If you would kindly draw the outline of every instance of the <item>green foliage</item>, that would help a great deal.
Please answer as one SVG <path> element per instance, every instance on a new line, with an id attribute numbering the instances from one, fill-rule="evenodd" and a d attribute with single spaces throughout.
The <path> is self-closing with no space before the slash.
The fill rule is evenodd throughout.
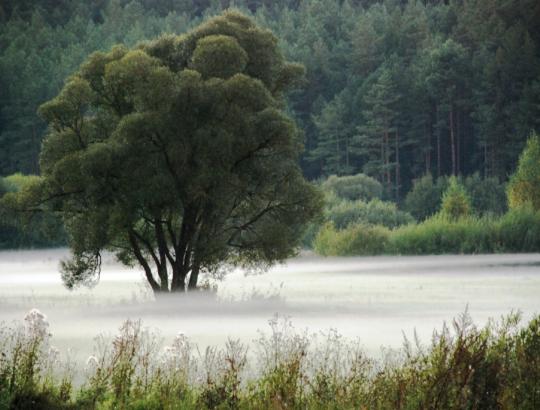
<path id="1" fill-rule="evenodd" d="M 538 252 L 540 248 L 540 212 L 531 208 L 530 206 L 526 206 L 515 209 L 512 209 L 498 220 L 495 222 L 496 236 L 500 248 L 502 252 Z"/>
<path id="2" fill-rule="evenodd" d="M 337 203 L 329 206 L 326 212 L 326 216 L 327 220 L 331 221 L 338 230 L 344 229 L 351 225 L 360 223 L 368 225 L 380 225 L 389 228 L 393 228 L 415 222 L 414 218 L 408 213 L 398 210 L 396 204 L 391 202 L 385 202 L 378 199 L 373 199 L 368 202 L 359 200 L 355 201 L 342 200 Z"/>
<path id="3" fill-rule="evenodd" d="M 540 210 L 540 137 L 534 133 L 529 139 L 526 146 L 519 159 L 518 168 L 511 178 L 508 185 L 508 200 L 510 208 L 515 208 L 526 205 L 532 206 L 535 210 Z"/>
<path id="4" fill-rule="evenodd" d="M 199 272 L 216 273 L 226 265 L 250 267 L 270 264 L 294 255 L 306 223 L 319 213 L 322 200 L 314 186 L 303 179 L 297 161 L 302 148 L 300 132 L 293 121 L 283 111 L 284 96 L 303 73 L 301 67 L 286 61 L 277 46 L 277 40 L 270 31 L 261 29 L 249 18 L 236 11 L 227 11 L 182 36 L 167 35 L 132 49 L 117 45 L 109 51 L 93 53 L 70 78 L 57 96 L 41 106 L 39 112 L 50 126 L 39 157 L 42 176 L 39 184 L 29 190 L 25 202 L 31 205 L 45 202 L 47 207 L 61 214 L 68 233 L 73 259 L 62 265 L 62 277 L 68 287 L 94 283 L 99 274 L 101 250 L 109 249 L 126 265 L 140 264 L 154 292 L 180 291 L 196 288 Z"/>
<path id="5" fill-rule="evenodd" d="M 446 178 L 438 178 L 435 183 L 431 174 L 427 174 L 419 179 L 415 180 L 411 189 L 406 196 L 404 204 L 404 208 L 418 220 L 424 220 L 438 212 L 441 208 L 442 196 L 448 185 L 448 182 Z"/>
<path id="6" fill-rule="evenodd" d="M 507 211 L 506 190 L 505 184 L 500 182 L 498 178 L 494 177 L 482 178 L 478 172 L 461 180 L 470 200 L 471 207 L 475 214 L 480 215 L 502 215 Z"/>
<path id="7" fill-rule="evenodd" d="M 498 179 L 494 177 L 482 178 L 478 172 L 464 178 L 457 178 L 458 182 L 463 185 L 470 203 L 470 212 L 480 216 L 485 215 L 501 215 L 507 210 L 505 184 L 501 183 Z M 437 213 L 441 208 L 444 193 L 449 187 L 450 179 L 445 177 L 436 178 L 435 182 L 432 176 L 428 174 L 419 179 L 415 180 L 411 189 L 407 194 L 404 203 L 404 209 L 411 213 L 416 219 L 422 221 Z"/>
<path id="8" fill-rule="evenodd" d="M 391 232 L 386 227 L 361 224 L 357 224 L 351 225 L 344 229 L 337 231 L 331 223 L 326 223 L 320 230 L 313 243 L 314 250 L 319 254 L 325 256 L 342 256 L 365 255 L 374 255 L 379 253 L 385 249 Z"/>
<path id="9" fill-rule="evenodd" d="M 19 212 L 24 209 L 22 203 L 29 190 L 40 182 L 40 177 L 33 175 L 25 175 L 18 173 L 0 179 L 0 249 L 43 247 L 52 247 L 65 245 L 66 239 L 61 220 L 55 215 L 51 213 L 41 213 Z"/>
<path id="10" fill-rule="evenodd" d="M 416 225 L 409 225 L 398 229 L 392 232 L 387 250 L 388 253 L 392 253 L 408 255 L 435 254 L 460 254 L 489 253 L 503 251 L 499 247 L 497 232 L 492 220 L 487 218 L 481 219 L 473 217 L 465 217 L 455 220 L 440 216 L 436 216 Z"/>
<path id="11" fill-rule="evenodd" d="M 529 207 L 522 207 L 508 212 L 500 217 L 488 216 L 481 217 L 467 216 L 456 219 L 449 218 L 443 215 L 437 215 L 417 224 L 409 224 L 390 230 L 382 226 L 360 227 L 353 225 L 343 231 L 336 230 L 332 224 L 325 224 L 319 232 L 313 243 L 314 250 L 323 256 L 382 254 L 423 255 L 438 254 L 462 254 L 536 252 L 540 252 L 540 213 Z"/>
<path id="12" fill-rule="evenodd" d="M 306 150 L 302 163 L 304 175 L 312 180 L 333 174 L 344 175 L 365 172 L 378 178 L 385 186 L 386 195 L 400 202 L 414 180 L 423 175 L 471 175 L 475 172 L 504 181 L 512 172 L 528 133 L 540 127 L 539 29 L 535 17 L 536 0 L 510 0 L 509 4 L 456 3 L 365 1 L 318 0 L 307 2 L 284 0 L 236 0 L 233 5 L 253 17 L 258 24 L 279 34 L 279 45 L 287 59 L 300 62 L 307 68 L 305 87 L 287 95 L 287 108 L 304 130 Z M 161 36 L 182 34 L 231 5 L 231 1 L 143 0 L 56 1 L 4 0 L 0 10 L 0 176 L 16 172 L 37 173 L 39 152 L 47 124 L 35 114 L 39 105 L 57 95 L 68 77 L 94 50 L 106 51 L 119 42 L 131 47 L 140 42 Z M 205 52 L 192 61 L 196 41 L 186 50 L 188 61 L 179 52 L 175 57 L 194 67 L 197 59 L 213 59 L 215 66 L 202 76 L 219 75 L 211 70 L 238 72 L 254 67 L 253 53 L 246 50 L 251 59 L 247 61 L 228 33 L 213 33 L 214 52 L 207 42 Z M 301 69 L 295 66 L 281 74 L 281 82 L 299 78 L 293 72 Z"/>
<path id="13" fill-rule="evenodd" d="M 451 177 L 449 181 L 449 185 L 443 195 L 440 213 L 443 216 L 455 220 L 468 216 L 471 212 L 470 200 L 462 184 L 461 185 L 455 177 Z"/>
<path id="14" fill-rule="evenodd" d="M 353 409 L 427 408 L 436 410 L 474 408 L 520 409 L 533 410 L 540 399 L 540 317 L 534 316 L 523 326 L 519 314 L 510 314 L 496 322 L 491 320 L 483 327 L 477 327 L 466 312 L 434 333 L 431 341 L 421 346 L 415 345 L 405 338 L 402 349 L 387 352 L 381 360 L 369 359 L 357 345 L 333 330 L 324 335 L 310 335 L 296 330 L 289 321 L 270 320 L 271 333 L 263 332 L 253 346 L 257 354 L 248 356 L 244 345 L 230 340 L 223 349 L 210 348 L 195 354 L 196 347 L 184 336 L 178 336 L 163 356 L 155 334 L 144 330 L 138 322 L 126 322 L 113 342 L 101 337 L 82 377 L 78 374 L 63 374 L 58 357 L 52 360 L 44 338 L 34 341 L 20 329 L 1 328 L 0 401 L 1 408 L 30 409 L 213 409 L 220 408 L 253 409 L 282 408 L 305 409 Z M 82 386 L 75 392 L 71 385 L 74 377 L 79 377 Z M 248 376 L 244 370 L 248 366 L 256 371 Z"/>
<path id="15" fill-rule="evenodd" d="M 321 188 L 326 192 L 335 194 L 340 199 L 369 201 L 373 199 L 382 197 L 382 185 L 375 179 L 363 174 L 356 174 L 358 175 L 346 176 L 340 176 L 332 175 L 322 183 Z"/>

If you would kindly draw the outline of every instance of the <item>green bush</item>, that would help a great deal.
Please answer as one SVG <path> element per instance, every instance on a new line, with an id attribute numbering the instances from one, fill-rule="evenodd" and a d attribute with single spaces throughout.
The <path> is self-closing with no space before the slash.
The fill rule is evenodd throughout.
<path id="1" fill-rule="evenodd" d="M 511 210 L 495 222 L 496 239 L 498 251 L 503 252 L 540 252 L 540 211 L 536 211 L 529 206 L 523 206 L 523 207 Z"/>
<path id="2" fill-rule="evenodd" d="M 342 256 L 365 255 L 374 255 L 383 252 L 386 247 L 390 233 L 388 229 L 384 227 L 371 225 L 359 224 L 352 225 L 342 230 L 337 231 L 331 223 L 327 223 L 320 230 L 314 241 L 314 250 L 318 253 L 324 256 Z"/>
<path id="3" fill-rule="evenodd" d="M 325 256 L 375 255 L 380 254 L 426 255 L 431 254 L 469 254 L 511 252 L 540 252 L 540 213 L 528 206 L 510 211 L 501 217 L 487 216 L 482 217 L 470 216 L 452 219 L 442 215 L 437 215 L 417 224 L 409 224 L 390 230 L 382 226 L 352 225 L 343 230 L 337 230 L 332 223 L 325 224 L 314 240 L 314 251 Z"/>
<path id="4" fill-rule="evenodd" d="M 473 217 L 451 220 L 442 216 L 435 216 L 419 224 L 406 226 L 393 231 L 390 237 L 387 251 L 391 253 L 412 255 L 421 254 L 440 254 L 485 253 L 493 252 L 493 224 L 489 218 L 479 218 Z"/>
<path id="5" fill-rule="evenodd" d="M 471 215 L 471 209 L 470 200 L 464 188 L 455 177 L 450 177 L 449 185 L 443 195 L 440 212 L 442 216 L 455 220 Z"/>
<path id="6" fill-rule="evenodd" d="M 502 215 L 507 211 L 506 188 L 505 184 L 500 182 L 497 178 L 494 177 L 482 178 L 478 172 L 463 179 L 463 184 L 468 195 L 474 213 L 478 215 Z"/>
<path id="7" fill-rule="evenodd" d="M 534 133 L 529 139 L 525 148 L 520 157 L 517 169 L 515 173 L 511 178 L 508 185 L 508 200 L 510 208 L 515 208 L 526 205 L 530 205 L 536 210 L 540 210 L 540 137 Z"/>
<path id="8" fill-rule="evenodd" d="M 378 199 L 374 199 L 368 202 L 359 200 L 355 201 L 344 200 L 330 207 L 326 213 L 328 221 L 331 221 L 338 230 L 344 229 L 353 224 L 378 225 L 384 226 L 388 228 L 393 228 L 415 222 L 414 219 L 409 213 L 399 210 L 395 203 L 382 201 Z"/>
<path id="9" fill-rule="evenodd" d="M 448 185 L 448 178 L 438 178 L 435 182 L 430 174 L 428 174 L 413 182 L 413 186 L 406 196 L 404 204 L 404 209 L 410 213 L 415 218 L 420 221 L 424 220 L 438 212 L 441 206 L 442 196 Z"/>
<path id="10" fill-rule="evenodd" d="M 482 178 L 478 172 L 465 178 L 457 178 L 457 181 L 464 187 L 470 202 L 470 212 L 480 216 L 485 215 L 500 215 L 507 211 L 506 200 L 506 186 L 495 177 Z M 444 177 L 437 178 L 435 182 L 430 174 L 414 181 L 412 189 L 407 194 L 404 203 L 404 209 L 413 215 L 417 220 L 422 221 L 432 216 L 440 210 L 444 193 L 448 188 L 450 184 L 450 178 Z"/>
<path id="11" fill-rule="evenodd" d="M 339 177 L 335 175 L 332 175 L 320 185 L 325 192 L 334 194 L 341 199 L 354 200 L 361 200 L 368 201 L 377 198 L 382 198 L 383 191 L 382 186 L 378 181 L 373 178 L 363 174 L 358 174 L 356 175 Z"/>

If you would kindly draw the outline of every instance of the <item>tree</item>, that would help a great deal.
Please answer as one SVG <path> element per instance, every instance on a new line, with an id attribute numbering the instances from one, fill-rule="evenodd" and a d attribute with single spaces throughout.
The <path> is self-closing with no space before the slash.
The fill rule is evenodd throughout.
<path id="1" fill-rule="evenodd" d="M 519 159 L 519 163 L 516 171 L 509 181 L 508 188 L 508 199 L 510 208 L 516 208 L 527 204 L 531 206 L 536 210 L 540 210 L 540 138 L 534 132 L 527 142 L 526 146 Z"/>
<path id="2" fill-rule="evenodd" d="M 40 154 L 41 179 L 20 193 L 19 203 L 43 204 L 63 217 L 73 257 L 62 265 L 62 277 L 68 287 L 94 283 L 99 276 L 101 252 L 109 249 L 126 265 L 140 264 L 154 293 L 173 292 L 196 288 L 200 272 L 216 273 L 226 266 L 264 267 L 294 254 L 305 224 L 320 211 L 322 199 L 314 187 L 303 179 L 297 160 L 302 147 L 301 134 L 291 119 L 283 113 L 284 95 L 303 74 L 302 66 L 286 62 L 277 48 L 277 41 L 271 32 L 259 28 L 248 18 L 237 12 L 226 12 L 182 36 L 169 35 L 131 49 L 117 45 L 109 53 L 96 52 L 71 76 L 58 96 L 41 106 L 40 113 L 50 126 Z"/>
<path id="3" fill-rule="evenodd" d="M 447 189 L 444 193 L 442 199 L 441 209 L 440 214 L 453 220 L 461 218 L 469 215 L 471 210 L 470 200 L 464 187 L 458 180 L 456 177 L 452 176 L 449 181 L 449 185 Z"/>
<path id="4" fill-rule="evenodd" d="M 331 174 L 346 175 L 352 173 L 353 169 L 350 148 L 353 129 L 350 119 L 348 115 L 347 103 L 345 93 L 341 92 L 329 103 L 325 104 L 319 115 L 313 116 L 313 120 L 318 132 L 318 140 L 316 148 L 311 151 L 311 159 L 319 161 L 323 164 L 322 167 L 326 174 Z"/>
<path id="5" fill-rule="evenodd" d="M 369 175 L 378 177 L 389 194 L 392 187 L 397 191 L 399 184 L 399 132 L 396 125 L 397 112 L 396 107 L 401 97 L 397 90 L 394 78 L 394 61 L 387 65 L 383 65 L 377 74 L 374 81 L 364 97 L 364 101 L 366 108 L 363 112 L 364 123 L 357 128 L 360 133 L 355 139 L 358 151 L 366 157 L 367 161 L 364 165 L 364 172 Z"/>

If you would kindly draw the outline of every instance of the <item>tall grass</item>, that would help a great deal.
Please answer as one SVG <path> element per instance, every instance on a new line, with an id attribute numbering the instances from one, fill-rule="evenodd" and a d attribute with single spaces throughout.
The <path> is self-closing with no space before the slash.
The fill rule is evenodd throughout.
<path id="1" fill-rule="evenodd" d="M 169 347 L 163 348 L 156 336 L 142 327 L 140 322 L 126 321 L 112 342 L 101 338 L 87 364 L 86 377 L 81 387 L 75 389 L 66 376 L 59 376 L 58 361 L 50 359 L 48 335 L 19 329 L 2 328 L 0 372 L 0 408 L 35 409 L 532 409 L 540 407 L 540 315 L 521 328 L 519 315 L 512 314 L 498 322 L 490 322 L 482 329 L 474 325 L 466 313 L 435 334 L 427 346 L 405 339 L 402 350 L 388 352 L 381 362 L 367 358 L 356 343 L 345 339 L 335 331 L 316 336 L 296 331 L 290 321 L 276 318 L 270 321 L 270 333 L 262 333 L 254 343 L 254 354 L 249 353 L 247 347 L 238 341 L 230 340 L 223 349 L 209 348 L 201 351 L 180 334 Z"/>

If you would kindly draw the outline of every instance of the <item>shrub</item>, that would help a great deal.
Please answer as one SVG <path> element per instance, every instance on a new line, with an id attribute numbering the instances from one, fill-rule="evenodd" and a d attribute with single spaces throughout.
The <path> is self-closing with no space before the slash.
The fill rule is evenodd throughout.
<path id="1" fill-rule="evenodd" d="M 442 216 L 435 216 L 421 223 L 407 226 L 392 231 L 387 249 L 392 253 L 413 255 L 417 254 L 472 253 L 481 253 L 492 252 L 494 243 L 493 225 L 491 219 L 471 217 L 452 220 Z"/>
<path id="2" fill-rule="evenodd" d="M 432 176 L 428 174 L 413 182 L 413 186 L 406 196 L 404 204 L 404 208 L 415 218 L 420 221 L 424 220 L 438 212 L 441 206 L 442 196 L 448 185 L 448 181 L 447 178 L 438 178 L 435 182 Z"/>
<path id="3" fill-rule="evenodd" d="M 475 214 L 480 215 L 485 215 L 489 214 L 494 215 L 500 215 L 507 211 L 506 190 L 505 184 L 501 183 L 498 178 L 494 177 L 482 178 L 478 172 L 468 176 L 463 180 L 463 184 L 470 200 L 471 206 Z"/>
<path id="4" fill-rule="evenodd" d="M 331 223 L 326 223 L 319 232 L 314 242 L 314 250 L 318 253 L 324 256 L 342 256 L 365 255 L 373 255 L 383 253 L 386 247 L 390 233 L 386 227 L 361 224 L 352 225 L 343 230 L 337 231 Z"/>
<path id="5" fill-rule="evenodd" d="M 327 219 L 331 221 L 338 230 L 344 229 L 353 224 L 378 225 L 384 226 L 388 228 L 392 228 L 408 224 L 414 222 L 414 218 L 409 213 L 398 210 L 396 204 L 391 202 L 385 202 L 378 199 L 374 199 L 368 202 L 359 200 L 355 201 L 344 200 L 330 207 L 327 212 Z"/>
<path id="6" fill-rule="evenodd" d="M 540 211 L 533 210 L 531 206 L 522 206 L 521 208 L 513 209 L 500 218 L 496 223 L 496 238 L 498 250 L 502 252 L 540 252 Z"/>
<path id="7" fill-rule="evenodd" d="M 463 186 L 458 182 L 457 178 L 453 177 L 450 180 L 448 188 L 443 195 L 441 207 L 441 215 L 454 220 L 467 216 L 471 213 L 471 209 L 470 200 Z"/>
<path id="8" fill-rule="evenodd" d="M 375 198 L 381 198 L 383 191 L 382 186 L 378 181 L 373 178 L 363 174 L 358 174 L 356 175 L 339 177 L 335 175 L 331 176 L 321 184 L 324 192 L 333 193 L 341 199 L 356 200 L 361 200 L 368 201 Z"/>
<path id="9" fill-rule="evenodd" d="M 508 185 L 508 200 L 510 208 L 514 208 L 529 204 L 536 210 L 540 210 L 540 138 L 534 132 L 527 142 L 526 146 L 520 157 L 517 169 L 515 173 L 511 178 Z"/>

